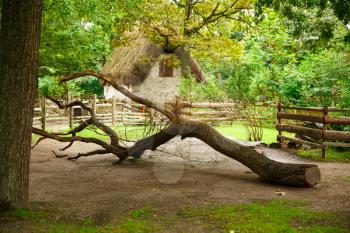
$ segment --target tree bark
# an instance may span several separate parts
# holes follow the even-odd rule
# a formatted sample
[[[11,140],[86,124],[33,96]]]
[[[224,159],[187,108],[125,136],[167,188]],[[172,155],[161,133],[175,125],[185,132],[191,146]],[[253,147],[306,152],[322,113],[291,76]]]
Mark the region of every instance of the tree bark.
[[[181,63],[180,64],[181,72],[183,76],[187,78],[190,74],[191,75],[195,78],[197,82],[201,83],[202,82],[206,82],[207,79],[204,73],[197,62],[190,54],[185,48],[181,47],[174,52],[179,59]]]
[[[199,139],[207,144],[217,151],[241,163],[249,168],[258,175],[261,181],[271,183],[290,186],[307,187],[312,187],[320,182],[320,171],[316,165],[308,164],[300,164],[284,163],[272,160],[252,148],[241,145],[223,136],[213,128],[207,124],[203,122],[188,120],[183,120],[172,124],[158,133],[147,138],[142,139],[129,149],[128,147],[129,156],[138,157],[146,150],[154,150],[159,146],[176,136],[179,135],[183,138],[190,137],[194,137]]]
[[[113,82],[109,76],[89,70],[75,73],[61,79],[61,82],[66,82],[83,76],[90,75],[94,76],[110,84],[132,100],[145,105],[146,107],[155,109],[169,118],[170,125],[159,132],[149,137],[144,138],[138,141],[132,147],[123,147],[115,148],[119,144],[111,145],[103,145],[99,142],[90,138],[73,137],[69,138],[62,138],[38,129],[33,129],[33,132],[47,138],[51,138],[60,141],[70,142],[77,141],[91,142],[101,145],[107,150],[119,157],[119,163],[129,156],[137,158],[141,156],[145,150],[154,150],[174,137],[179,135],[183,138],[190,137],[198,138],[219,152],[229,157],[238,161],[249,168],[259,176],[260,180],[265,182],[289,186],[310,187],[320,183],[321,178],[320,171],[317,165],[309,164],[301,164],[285,163],[272,160],[252,148],[241,145],[223,136],[210,126],[204,122],[190,120],[182,118],[176,113],[175,108],[172,112],[164,107],[145,99],[136,96],[121,86]],[[109,135],[106,125],[106,128],[98,127]],[[90,112],[94,120],[94,114]],[[87,156],[92,153],[89,153],[82,156]]]
[[[37,83],[38,60],[40,31],[42,4],[41,0],[2,0],[0,43],[0,122],[0,139],[1,143],[0,152],[0,210],[11,208],[27,207],[28,199],[29,169],[32,119]]]

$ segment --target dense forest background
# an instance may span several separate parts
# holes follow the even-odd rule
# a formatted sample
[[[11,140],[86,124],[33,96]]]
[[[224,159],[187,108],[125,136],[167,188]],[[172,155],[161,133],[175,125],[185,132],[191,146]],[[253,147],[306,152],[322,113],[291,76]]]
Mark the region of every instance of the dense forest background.
[[[181,97],[186,100],[217,101],[275,101],[279,99],[288,104],[303,106],[326,106],[348,107],[350,103],[350,28],[348,12],[349,4],[345,1],[284,1],[284,5],[277,1],[249,1],[250,9],[231,18],[224,18],[203,29],[199,35],[191,37],[191,41],[185,41],[190,45],[194,44],[192,52],[210,78],[206,84],[197,84],[193,78],[183,78],[180,89]],[[39,86],[41,94],[61,95],[68,89],[77,93],[96,93],[102,96],[103,90],[96,79],[81,79],[66,86],[58,86],[56,79],[61,76],[88,68],[100,70],[114,47],[126,42],[123,34],[137,25],[142,29],[142,22],[153,23],[161,23],[169,31],[165,24],[176,25],[180,1],[166,1],[156,0],[144,1],[136,0],[120,1],[98,0],[83,1],[79,0],[44,0],[44,7],[40,54],[40,71]],[[160,41],[148,28],[145,32],[155,41]],[[171,35],[170,39],[178,43],[184,39]],[[214,6],[217,1],[211,1]]]

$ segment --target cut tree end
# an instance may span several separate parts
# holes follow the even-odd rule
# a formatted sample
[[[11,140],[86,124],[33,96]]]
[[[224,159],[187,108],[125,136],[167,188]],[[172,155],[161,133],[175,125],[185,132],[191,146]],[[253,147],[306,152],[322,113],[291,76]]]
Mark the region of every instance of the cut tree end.
[[[316,166],[311,166],[313,167],[306,168],[305,171],[305,180],[311,187],[317,185],[315,184],[319,184],[321,179],[321,176],[319,168]]]

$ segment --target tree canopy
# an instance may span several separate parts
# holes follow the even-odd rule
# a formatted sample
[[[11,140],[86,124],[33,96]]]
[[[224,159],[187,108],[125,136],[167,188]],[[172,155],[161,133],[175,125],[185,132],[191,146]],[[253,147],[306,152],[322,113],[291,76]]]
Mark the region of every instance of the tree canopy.
[[[117,16],[118,12],[113,2],[105,0],[101,1],[94,0],[90,1],[70,0],[55,1],[53,0],[45,0],[44,4],[40,53],[40,86],[42,93],[55,95],[64,93],[64,88],[57,85],[55,78],[62,75],[66,75],[72,72],[88,68],[99,70],[105,62],[112,48],[111,43],[115,36],[115,33],[113,29],[114,21]],[[81,91],[80,86],[89,86],[88,90],[95,92],[102,93],[96,80],[81,80],[75,85],[70,85],[70,88],[76,91]]]
[[[199,60],[201,65],[212,78],[205,84],[197,84],[187,79],[182,82],[181,89],[188,89],[191,85],[192,94],[188,95],[182,90],[183,98],[190,98],[219,100],[228,99],[243,101],[253,101],[261,98],[273,101],[278,98],[293,104],[308,105],[321,105],[330,104],[344,106],[348,105],[349,53],[349,14],[347,1],[329,1],[323,0],[295,1],[263,0],[251,1],[231,0],[227,1],[217,0],[206,1],[190,0],[166,0],[90,1],[68,0],[59,1],[45,0],[40,55],[40,88],[43,93],[59,94],[64,92],[67,88],[78,92],[103,93],[96,79],[92,81],[83,80],[64,88],[56,85],[56,77],[87,68],[100,70],[114,46],[122,46],[128,43],[133,43],[134,36],[143,36],[162,47],[165,52],[171,53],[180,48],[185,49]],[[318,71],[317,66],[322,66],[322,72]],[[220,74],[221,80],[214,78]],[[337,81],[331,82],[335,77]],[[336,70],[341,70],[335,75]]]

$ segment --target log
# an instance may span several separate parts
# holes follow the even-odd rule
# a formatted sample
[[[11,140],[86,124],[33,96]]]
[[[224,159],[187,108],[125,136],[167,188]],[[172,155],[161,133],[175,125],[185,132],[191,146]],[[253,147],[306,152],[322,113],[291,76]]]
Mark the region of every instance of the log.
[[[139,157],[146,149],[154,150],[159,146],[163,144],[177,135],[181,135],[183,137],[181,138],[192,137],[198,138],[219,152],[241,163],[249,168],[258,175],[261,181],[275,184],[292,186],[307,187],[311,187],[319,183],[321,178],[317,165],[309,164],[302,164],[284,163],[272,160],[252,148],[241,145],[223,136],[213,128],[206,123],[188,120],[182,120],[180,123],[173,124],[156,134],[146,138],[142,139],[129,149],[130,156]]]
[[[137,141],[132,147],[123,147],[118,144],[118,137],[112,129],[104,125],[96,119],[95,114],[92,109],[85,106],[82,102],[76,101],[63,107],[70,107],[77,104],[88,110],[91,116],[90,122],[108,134],[111,139],[111,145],[105,142],[94,138],[86,138],[73,136],[71,137],[60,137],[54,134],[37,129],[32,131],[45,137],[65,142],[70,142],[79,141],[98,144],[107,150],[119,157],[119,162],[122,162],[127,156],[140,157],[146,149],[154,150],[159,146],[167,142],[179,134],[183,138],[190,137],[194,137],[204,142],[220,153],[238,161],[249,168],[258,175],[261,181],[275,184],[292,186],[307,187],[311,187],[319,183],[321,178],[317,165],[311,164],[301,164],[285,163],[272,160],[250,147],[244,146],[223,136],[209,125],[204,122],[200,122],[181,118],[182,117],[164,107],[148,100],[136,96],[121,86],[114,82],[110,76],[89,70],[86,71],[74,73],[62,79],[61,82],[63,82],[87,75],[92,75],[110,84],[132,100],[145,105],[146,107],[155,109],[169,118],[169,126],[155,134]],[[55,102],[60,105],[57,101]]]

